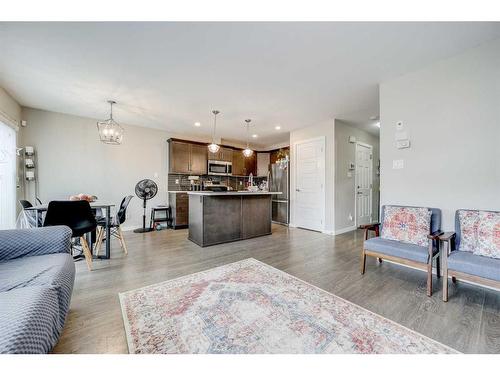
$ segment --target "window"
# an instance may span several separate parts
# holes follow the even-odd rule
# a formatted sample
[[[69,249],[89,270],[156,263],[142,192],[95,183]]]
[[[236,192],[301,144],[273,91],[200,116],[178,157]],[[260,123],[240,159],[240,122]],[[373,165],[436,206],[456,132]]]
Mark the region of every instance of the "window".
[[[0,123],[0,229],[11,229],[15,227],[16,205],[16,134],[14,129],[1,122]]]

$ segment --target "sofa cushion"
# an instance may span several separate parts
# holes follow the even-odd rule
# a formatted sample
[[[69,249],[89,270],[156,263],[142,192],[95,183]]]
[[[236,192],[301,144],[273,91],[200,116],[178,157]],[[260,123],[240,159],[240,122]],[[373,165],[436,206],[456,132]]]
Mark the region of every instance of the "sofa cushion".
[[[457,211],[460,229],[460,239],[459,246],[458,250],[463,251],[473,252],[477,247],[477,237],[479,221],[479,211],[475,210],[461,210],[463,209]]]
[[[56,226],[52,227],[26,229],[0,230],[0,261],[6,261],[29,256],[33,256],[44,255],[54,253],[64,253],[69,254],[71,246],[71,236],[72,232],[70,228],[66,226]]]
[[[448,258],[448,269],[457,271],[493,280],[500,281],[500,259],[491,258],[472,254],[474,253],[459,251],[452,251]]]
[[[384,239],[398,241],[412,244],[420,246],[426,246],[428,242],[427,236],[430,232],[431,228],[431,212],[428,208],[418,207],[385,206],[381,237]]]
[[[62,325],[59,318],[59,308],[58,297],[54,289],[38,285],[37,286],[18,288],[4,292],[0,292],[0,353],[12,353],[27,354],[46,353],[50,351],[57,342],[60,333],[62,329]]]
[[[60,304],[59,317],[62,325],[64,323],[69,306],[74,280],[75,269],[73,260],[71,255],[62,253],[52,254],[19,258],[5,262],[0,262],[0,293],[33,286],[46,286],[53,290]]]
[[[473,252],[476,256],[477,255],[495,258],[500,258],[500,212],[478,211],[479,219],[479,223],[477,233],[477,246]]]
[[[385,239],[380,237],[374,237],[364,242],[364,249],[387,255],[406,259],[422,263],[428,263],[429,258],[428,253],[428,248],[426,247],[406,243],[392,240]],[[434,248],[433,255],[437,254],[437,249]]]

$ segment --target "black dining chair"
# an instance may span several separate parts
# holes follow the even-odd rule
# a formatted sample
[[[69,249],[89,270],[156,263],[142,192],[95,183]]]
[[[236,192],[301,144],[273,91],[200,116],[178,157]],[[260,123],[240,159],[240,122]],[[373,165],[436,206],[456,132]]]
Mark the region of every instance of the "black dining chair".
[[[27,200],[19,200],[19,202],[23,209],[27,209],[33,207],[33,205]]]
[[[43,203],[37,195],[36,200],[38,205],[42,205]]]
[[[110,227],[110,231],[111,235],[119,239],[121,247],[126,254],[128,254],[127,248],[125,242],[122,232],[121,225],[125,222],[126,218],[126,211],[129,204],[133,196],[129,195],[124,198],[121,202],[119,209],[115,217],[111,220]],[[98,230],[96,244],[96,255],[99,255],[100,248],[104,239],[106,223],[106,218],[102,218],[97,221],[98,225]],[[107,238],[104,240],[108,240]]]
[[[60,225],[67,225],[72,231],[72,238],[79,238],[87,264],[89,270],[92,270],[92,252],[86,240],[84,235],[95,230],[97,227],[97,223],[88,201],[51,201],[48,206],[47,212],[45,218],[44,227]]]

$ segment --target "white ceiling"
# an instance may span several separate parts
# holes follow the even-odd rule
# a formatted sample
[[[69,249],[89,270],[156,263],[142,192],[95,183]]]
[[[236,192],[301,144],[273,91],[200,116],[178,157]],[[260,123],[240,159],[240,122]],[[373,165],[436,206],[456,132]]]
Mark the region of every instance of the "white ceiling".
[[[251,131],[259,134],[256,144],[263,146],[288,140],[288,131],[344,114],[362,112],[378,115],[378,83],[424,66],[500,36],[500,23],[227,23],[0,23],[0,84],[25,106],[95,118],[106,118],[108,114],[107,98],[114,98],[118,103],[114,112],[117,121],[129,124],[165,129],[187,135],[210,135],[212,122],[211,109],[221,110],[218,137],[244,141],[243,119],[252,117],[255,127]],[[199,129],[192,126],[197,120],[203,124]],[[282,127],[279,132],[273,129],[278,123]]]

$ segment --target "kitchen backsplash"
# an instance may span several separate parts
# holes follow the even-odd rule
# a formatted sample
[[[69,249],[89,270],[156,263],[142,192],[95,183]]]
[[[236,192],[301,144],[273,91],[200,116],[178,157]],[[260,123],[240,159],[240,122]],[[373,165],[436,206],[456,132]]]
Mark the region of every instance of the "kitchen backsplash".
[[[219,183],[230,187],[234,190],[243,190],[247,181],[248,181],[248,177],[226,176],[215,176],[206,175],[202,176],[199,176],[201,182],[212,181],[214,184]],[[168,174],[168,191],[189,191],[191,186],[187,175],[181,174]],[[254,186],[259,184],[267,178],[264,177],[254,177]]]

